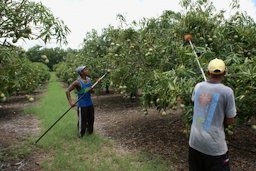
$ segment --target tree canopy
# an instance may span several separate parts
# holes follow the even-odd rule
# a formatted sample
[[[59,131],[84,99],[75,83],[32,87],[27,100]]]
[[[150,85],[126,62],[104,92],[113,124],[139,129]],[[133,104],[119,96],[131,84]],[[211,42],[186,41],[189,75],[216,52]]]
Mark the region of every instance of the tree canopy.
[[[11,0],[2,0],[0,3],[0,45],[11,46],[15,44],[20,39],[28,39],[32,40],[39,39],[43,40],[46,43],[52,39],[56,39],[58,43],[62,43],[67,44],[66,35],[70,32],[69,28],[65,25],[63,21],[59,19],[54,17],[53,13],[40,2],[32,2],[28,0],[17,1]]]

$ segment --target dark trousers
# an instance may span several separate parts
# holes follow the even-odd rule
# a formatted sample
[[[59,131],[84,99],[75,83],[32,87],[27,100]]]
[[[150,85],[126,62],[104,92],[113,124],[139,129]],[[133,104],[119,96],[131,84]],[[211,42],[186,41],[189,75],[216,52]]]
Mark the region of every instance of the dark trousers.
[[[229,160],[228,153],[218,156],[213,156],[207,155],[196,150],[190,147],[189,148],[189,171],[230,171],[229,164]]]
[[[78,118],[78,125],[77,123],[78,128],[78,132],[80,137],[81,137],[85,134],[86,130],[89,134],[91,134],[93,133],[94,121],[94,106],[89,106],[87,107],[79,107],[77,108]]]

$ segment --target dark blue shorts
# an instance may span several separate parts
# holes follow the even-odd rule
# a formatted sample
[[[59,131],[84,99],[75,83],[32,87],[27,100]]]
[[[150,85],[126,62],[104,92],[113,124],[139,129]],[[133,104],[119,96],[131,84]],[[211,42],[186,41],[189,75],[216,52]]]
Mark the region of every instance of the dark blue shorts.
[[[213,156],[207,155],[196,150],[190,147],[189,148],[189,171],[230,171],[229,162],[228,152],[225,154],[218,156]]]

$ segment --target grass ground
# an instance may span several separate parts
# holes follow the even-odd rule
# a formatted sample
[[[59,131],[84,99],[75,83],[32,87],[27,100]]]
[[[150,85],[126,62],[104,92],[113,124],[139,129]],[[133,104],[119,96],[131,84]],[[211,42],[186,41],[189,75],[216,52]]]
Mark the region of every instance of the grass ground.
[[[96,171],[121,171],[119,170],[128,171],[152,171],[156,170],[159,171],[170,170],[166,161],[159,158],[150,156],[146,153],[140,152],[130,152],[122,150],[116,146],[114,142],[111,140],[101,136],[96,132],[92,135],[84,137],[80,140],[77,135],[76,124],[77,120],[76,111],[72,109],[37,143],[37,148],[47,152],[49,157],[44,161],[42,163],[43,170],[55,170]],[[31,113],[36,113],[41,122],[41,134],[49,128],[69,107],[65,95],[65,91],[59,81],[58,83],[56,77],[53,73],[45,93],[41,98],[38,104],[27,109],[26,112]],[[39,137],[39,135],[35,139]]]

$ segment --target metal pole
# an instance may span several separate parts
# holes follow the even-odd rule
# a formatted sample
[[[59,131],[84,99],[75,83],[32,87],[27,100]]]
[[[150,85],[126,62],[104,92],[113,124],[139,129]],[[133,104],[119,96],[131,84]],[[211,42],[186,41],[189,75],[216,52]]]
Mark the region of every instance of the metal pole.
[[[206,82],[207,80],[205,74],[202,68],[198,59],[198,57],[196,53],[193,45],[191,41],[192,40],[188,40],[192,49],[194,54],[196,58],[197,63],[199,67],[203,77]]]

